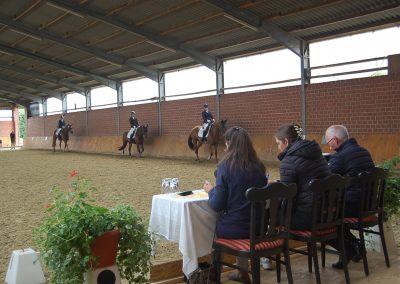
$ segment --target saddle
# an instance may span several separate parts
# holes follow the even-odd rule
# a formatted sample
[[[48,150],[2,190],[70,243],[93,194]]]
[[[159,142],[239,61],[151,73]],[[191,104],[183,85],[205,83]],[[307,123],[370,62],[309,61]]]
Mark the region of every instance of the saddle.
[[[201,139],[203,136],[204,131],[206,131],[208,132],[206,133],[205,138],[208,138],[208,136],[212,128],[214,127],[214,123],[211,123],[209,127],[208,127],[206,127],[206,129],[202,129],[204,128],[202,127],[201,126],[198,132],[198,137]],[[207,130],[207,128],[208,128],[208,131]]]

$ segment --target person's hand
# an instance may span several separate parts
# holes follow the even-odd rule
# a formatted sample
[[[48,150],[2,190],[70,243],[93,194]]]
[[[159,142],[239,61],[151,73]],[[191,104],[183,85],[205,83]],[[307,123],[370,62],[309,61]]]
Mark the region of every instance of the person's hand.
[[[207,180],[206,180],[203,186],[203,189],[208,193],[210,192],[213,187],[211,183]]]

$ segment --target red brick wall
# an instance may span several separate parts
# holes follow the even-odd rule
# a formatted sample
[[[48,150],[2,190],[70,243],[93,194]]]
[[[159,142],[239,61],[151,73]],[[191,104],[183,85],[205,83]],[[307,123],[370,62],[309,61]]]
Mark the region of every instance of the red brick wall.
[[[322,134],[329,125],[338,123],[347,125],[351,135],[358,134],[400,133],[400,76],[382,76],[368,78],[313,84],[307,87],[307,117],[309,134]],[[273,134],[279,125],[283,123],[301,122],[300,91],[298,86],[221,95],[221,119],[228,119],[229,126],[238,125],[244,127],[252,134]],[[201,123],[202,105],[207,102],[212,112],[216,118],[216,96],[205,97],[173,101],[162,102],[161,110],[162,114],[162,135],[187,135],[192,127]],[[117,136],[117,108],[94,110],[88,112],[88,130],[89,136]],[[120,109],[120,126],[121,132],[129,129],[129,116],[131,110],[136,110],[140,124],[149,124],[150,136],[158,136],[158,103],[153,103],[127,106]],[[66,120],[74,125],[74,135],[82,136],[86,135],[86,112],[66,113]],[[28,136],[43,136],[43,118],[29,118],[28,123]],[[58,115],[46,117],[45,121],[46,135],[51,135],[57,125]]]
[[[400,76],[381,76],[375,77],[349,80],[317,84],[313,84],[307,87],[307,103],[308,133],[323,133],[327,127],[332,124],[343,124],[347,126],[351,135],[365,133],[400,133]]]

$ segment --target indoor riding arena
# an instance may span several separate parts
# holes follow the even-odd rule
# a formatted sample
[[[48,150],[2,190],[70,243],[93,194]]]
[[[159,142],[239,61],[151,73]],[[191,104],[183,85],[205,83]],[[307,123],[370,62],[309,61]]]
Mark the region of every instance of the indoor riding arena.
[[[199,161],[189,145],[191,129],[202,124],[203,105],[208,104],[216,124],[226,120],[225,130],[236,125],[247,130],[257,153],[266,166],[271,180],[279,180],[279,151],[274,136],[280,125],[297,123],[302,126],[306,140],[316,140],[324,153],[332,152],[323,142],[325,131],[331,125],[344,125],[359,144],[369,150],[376,165],[400,154],[400,37],[392,40],[398,51],[381,57],[357,58],[318,66],[312,62],[312,43],[387,28],[399,28],[400,8],[398,1],[274,1],[226,0],[179,1],[175,0],[125,1],[6,0],[0,2],[0,204],[0,280],[5,279],[13,250],[36,248],[31,231],[42,222],[51,198],[49,190],[54,186],[67,191],[72,181],[71,172],[90,180],[98,190],[92,194],[96,204],[109,208],[121,203],[132,205],[147,225],[151,217],[153,197],[162,193],[162,181],[166,178],[179,178],[179,191],[201,190],[206,179],[215,184],[215,170],[224,156],[225,146],[222,130],[216,152],[205,142],[199,147]],[[229,60],[283,50],[293,53],[297,61],[297,77],[259,83],[227,84]],[[386,268],[383,252],[368,250],[370,277],[365,277],[362,263],[349,263],[351,283],[395,282],[400,271],[400,220],[397,216],[390,218],[386,238],[392,267]],[[184,283],[183,273],[184,257],[176,241],[157,240],[149,278],[151,283]],[[168,82],[171,72],[181,73],[202,66],[212,73],[213,88],[173,93]],[[129,157],[128,146],[122,152],[123,134],[131,128],[130,119],[134,110],[140,125],[147,127],[141,156],[133,143]],[[306,256],[290,255],[294,283],[314,283],[314,273],[308,273]],[[345,283],[342,270],[330,269],[337,256],[327,253],[327,268],[320,267],[322,283]],[[147,79],[155,86],[151,95],[141,98],[141,90],[128,89],[129,83]],[[71,128],[67,142],[53,141],[61,115]],[[275,283],[276,271],[261,270],[261,283]],[[357,67],[349,70],[346,65],[385,62],[377,67]],[[106,90],[100,97],[112,97],[113,101],[98,102],[97,92],[100,87]],[[199,255],[199,262],[210,262],[210,253]],[[225,270],[222,276],[222,283],[233,283]],[[16,135],[16,150],[12,146],[10,134],[13,130]],[[83,105],[73,102],[72,95],[80,96]],[[283,267],[282,282],[287,284],[288,280]],[[326,57],[333,57],[335,51],[326,51]],[[59,109],[50,109],[55,101]],[[192,81],[202,81],[200,75]]]

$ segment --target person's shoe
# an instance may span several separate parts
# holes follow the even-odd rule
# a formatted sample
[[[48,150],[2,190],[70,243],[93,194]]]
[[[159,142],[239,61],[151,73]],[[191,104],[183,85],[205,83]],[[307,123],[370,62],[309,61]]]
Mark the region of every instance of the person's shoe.
[[[357,262],[361,261],[362,260],[362,256],[361,252],[362,248],[361,249],[360,244],[357,243],[355,247],[356,254],[353,256],[352,261]]]
[[[247,284],[251,284],[251,281],[248,273],[239,271],[238,270],[233,272],[232,272],[228,274],[228,278],[229,280],[238,282]]]
[[[346,258],[347,264],[357,255],[357,251],[353,249],[347,252],[346,253]],[[339,259],[336,263],[332,264],[332,267],[338,269],[343,269],[344,266],[343,261],[343,260],[340,256]]]
[[[265,270],[272,270],[274,269],[271,261],[269,258],[264,258],[264,257],[260,259],[261,267]]]

